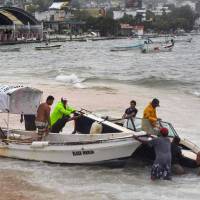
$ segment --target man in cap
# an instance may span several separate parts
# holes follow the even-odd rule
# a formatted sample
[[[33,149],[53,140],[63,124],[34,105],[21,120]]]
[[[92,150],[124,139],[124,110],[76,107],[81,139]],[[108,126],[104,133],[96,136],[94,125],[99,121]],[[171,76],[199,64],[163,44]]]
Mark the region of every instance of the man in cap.
[[[74,120],[74,117],[71,117],[71,114],[75,112],[75,109],[69,106],[68,106],[67,102],[68,102],[66,97],[62,97],[61,99],[62,100],[58,102],[53,111],[50,118],[51,120],[51,132],[56,133],[60,133],[58,132],[62,131],[62,130],[66,123],[67,122],[71,120]]]
[[[159,100],[156,98],[154,98],[144,110],[143,114],[142,125],[142,130],[146,132],[148,133],[146,134],[153,134],[157,135],[159,132],[157,125],[157,122],[161,119],[157,118],[156,109],[158,106],[159,108]]]
[[[152,166],[151,173],[151,178],[152,180],[159,179],[170,180],[171,178],[171,144],[170,139],[166,136],[168,136],[168,129],[166,128],[161,128],[159,131],[161,136],[159,137],[154,138],[151,140],[150,141],[146,140],[141,140],[139,137],[135,136],[133,137],[137,140],[144,144],[146,144],[150,147],[153,147],[155,152],[155,158],[154,162]]]

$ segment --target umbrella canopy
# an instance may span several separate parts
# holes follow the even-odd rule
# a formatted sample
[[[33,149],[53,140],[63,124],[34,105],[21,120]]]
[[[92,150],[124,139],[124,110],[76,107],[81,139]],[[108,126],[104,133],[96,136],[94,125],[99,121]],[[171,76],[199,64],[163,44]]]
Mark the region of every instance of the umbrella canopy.
[[[31,88],[32,87],[17,86],[13,86],[4,85],[0,86],[0,110],[3,112],[7,112],[15,114],[36,114],[38,106],[39,106],[41,98],[43,92],[37,89]]]

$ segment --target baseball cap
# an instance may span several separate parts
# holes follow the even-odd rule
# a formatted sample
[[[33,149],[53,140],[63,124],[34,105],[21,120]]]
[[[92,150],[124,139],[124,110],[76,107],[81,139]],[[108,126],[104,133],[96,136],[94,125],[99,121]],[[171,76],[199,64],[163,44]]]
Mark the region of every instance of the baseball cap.
[[[168,135],[168,129],[164,127],[163,126],[160,130],[161,135],[165,137],[169,136]]]
[[[67,101],[67,98],[66,97],[62,97],[61,100],[66,101]]]

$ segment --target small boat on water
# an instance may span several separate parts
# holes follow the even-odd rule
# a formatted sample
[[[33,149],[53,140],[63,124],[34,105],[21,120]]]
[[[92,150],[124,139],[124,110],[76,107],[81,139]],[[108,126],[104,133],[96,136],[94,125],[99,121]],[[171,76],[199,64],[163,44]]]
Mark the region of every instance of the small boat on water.
[[[155,53],[164,52],[168,52],[172,51],[172,50],[174,46],[174,42],[173,42],[169,44],[145,44],[141,51],[143,53]]]
[[[15,47],[13,48],[0,48],[0,52],[19,52],[20,50],[20,48],[19,47]]]
[[[174,37],[174,39],[175,43],[186,42],[190,43],[191,41],[192,43],[192,37],[187,38],[181,37],[182,38],[176,37]]]
[[[124,51],[133,50],[140,49],[145,45],[143,44],[139,44],[138,42],[138,44],[127,46],[117,46],[110,49],[110,51]]]
[[[63,45],[52,45],[46,44],[48,45],[35,47],[36,50],[47,50],[58,49]]]
[[[124,119],[112,119],[108,117],[104,118],[84,109],[76,113],[77,115],[81,114],[79,118],[76,121],[76,134],[65,132],[61,134],[55,133],[50,133],[41,141],[37,141],[37,132],[35,131],[18,130],[9,128],[9,114],[35,114],[39,105],[42,95],[42,91],[33,88],[20,86],[0,86],[0,111],[8,113],[7,127],[3,128],[0,128],[0,156],[4,157],[47,162],[56,163],[81,164],[96,164],[119,160],[123,160],[126,162],[127,158],[134,157],[138,155],[153,159],[155,155],[153,149],[140,143],[140,142],[134,139],[134,136],[138,136],[143,140],[151,140],[155,135],[148,136],[141,128],[141,119],[136,119],[134,122],[134,130],[129,129],[129,127],[124,126]],[[200,148],[189,141],[181,138],[181,149],[184,156],[183,163],[185,166],[192,167],[196,167],[198,166],[196,162],[198,152],[200,152]],[[169,131],[169,136],[171,139],[178,134],[177,133],[171,124],[166,122],[161,122],[163,127],[167,127]]]

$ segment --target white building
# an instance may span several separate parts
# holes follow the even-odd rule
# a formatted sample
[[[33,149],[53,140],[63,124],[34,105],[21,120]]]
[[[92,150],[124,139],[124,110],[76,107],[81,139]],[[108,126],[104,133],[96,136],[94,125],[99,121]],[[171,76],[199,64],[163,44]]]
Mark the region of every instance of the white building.
[[[124,11],[123,10],[117,11],[113,11],[113,19],[117,20],[118,19],[123,18],[125,14],[127,15],[131,15],[134,19],[136,16],[137,14],[138,16],[138,14],[142,16],[142,21],[145,21],[146,19],[146,10],[144,9],[132,10],[128,10],[128,9]]]
[[[152,12],[156,15],[160,15],[160,16],[164,13],[168,14],[169,13],[172,11],[168,9],[170,8],[162,6],[159,6],[157,7],[153,10],[150,11]]]
[[[36,12],[35,14],[35,18],[39,21],[55,21],[59,22],[60,21],[64,21],[66,19],[70,18],[72,16],[71,11],[67,11],[64,9],[62,8],[67,5],[68,5],[68,2],[55,2],[50,6],[48,11],[40,12]]]

